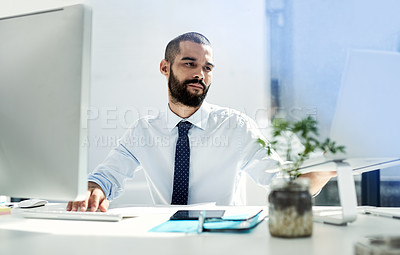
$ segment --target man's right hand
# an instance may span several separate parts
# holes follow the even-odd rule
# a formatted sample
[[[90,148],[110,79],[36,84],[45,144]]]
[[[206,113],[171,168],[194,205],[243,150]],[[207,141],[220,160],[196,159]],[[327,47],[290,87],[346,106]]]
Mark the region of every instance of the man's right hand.
[[[98,209],[102,212],[106,212],[109,206],[109,201],[107,200],[104,192],[99,185],[93,182],[89,182],[88,185],[88,189],[86,199],[83,201],[70,201],[67,206],[66,210],[69,211],[76,211],[81,210],[79,211],[85,212],[89,207],[91,212],[97,211]]]

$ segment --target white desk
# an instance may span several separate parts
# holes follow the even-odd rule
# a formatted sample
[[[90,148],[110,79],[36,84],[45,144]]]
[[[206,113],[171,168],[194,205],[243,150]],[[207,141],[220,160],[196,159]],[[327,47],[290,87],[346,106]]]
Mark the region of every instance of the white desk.
[[[271,237],[268,231],[268,224],[267,219],[249,233],[242,234],[238,233],[212,233],[192,234],[170,233],[148,233],[148,229],[168,219],[169,215],[155,214],[123,220],[119,222],[97,222],[25,219],[14,215],[0,216],[0,255],[17,254],[67,254],[105,254],[109,255],[124,254],[169,254],[173,255],[182,254],[186,255],[191,254],[207,255],[212,254],[280,254],[304,254],[345,255],[354,253],[353,244],[363,236],[380,234],[391,235],[400,235],[400,220],[386,218],[369,215],[359,215],[357,221],[345,227],[314,223],[314,232],[312,238],[284,239]]]

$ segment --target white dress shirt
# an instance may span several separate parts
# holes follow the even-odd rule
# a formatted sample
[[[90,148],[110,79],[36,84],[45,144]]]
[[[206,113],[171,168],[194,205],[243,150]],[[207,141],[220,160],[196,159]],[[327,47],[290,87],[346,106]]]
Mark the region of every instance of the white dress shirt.
[[[258,185],[267,186],[274,173],[265,171],[276,169],[276,162],[281,160],[277,154],[269,156],[256,139],[263,136],[253,120],[238,111],[213,105],[203,102],[202,106],[190,118],[184,119],[194,124],[188,134],[190,142],[190,164],[189,193],[188,204],[194,203],[215,202],[220,205],[231,205],[240,204],[238,191],[238,184],[245,171]],[[157,116],[148,116],[138,119],[122,137],[118,146],[111,151],[107,157],[89,176],[89,181],[95,182],[101,186],[108,199],[112,200],[118,196],[123,190],[125,180],[133,177],[136,170],[143,169],[154,204],[171,204],[174,170],[175,148],[178,135],[178,129],[176,125],[183,120],[168,108],[166,112]]]

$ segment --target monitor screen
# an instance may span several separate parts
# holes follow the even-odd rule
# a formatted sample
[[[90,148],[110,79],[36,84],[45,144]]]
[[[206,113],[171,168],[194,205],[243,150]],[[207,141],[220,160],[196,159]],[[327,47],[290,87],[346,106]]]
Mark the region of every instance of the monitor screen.
[[[378,158],[400,158],[400,118],[398,112],[400,105],[399,94],[400,96],[400,77],[399,73],[400,65],[400,54],[396,52],[364,50],[349,50],[348,57],[339,94],[334,118],[332,123],[331,132],[331,137],[339,143],[346,145],[347,157]]]
[[[70,200],[81,199],[85,196],[87,188],[87,147],[84,142],[87,135],[87,120],[86,115],[89,95],[90,65],[91,12],[81,4],[72,6],[9,17],[0,18],[0,186],[0,195],[61,200]]]
[[[346,153],[345,157],[354,170],[362,172],[390,167],[400,164],[400,135],[399,131],[400,125],[400,119],[397,112],[400,106],[400,101],[397,96],[400,94],[400,77],[399,73],[400,63],[400,54],[397,52],[375,51],[369,50],[354,49],[349,52],[347,61],[338,98],[335,114],[332,124],[330,137],[338,143],[346,146]]]
[[[325,155],[325,157],[308,160],[303,166],[305,171],[313,171],[334,170],[336,166],[332,164],[324,164],[341,159],[350,164],[354,171],[360,173],[400,165],[400,135],[399,131],[400,125],[400,118],[397,112],[400,107],[400,101],[398,97],[400,93],[400,77],[399,73],[400,65],[400,54],[396,52],[390,52],[355,49],[349,51],[340,89],[330,134],[330,138],[339,144],[345,146],[346,154]]]

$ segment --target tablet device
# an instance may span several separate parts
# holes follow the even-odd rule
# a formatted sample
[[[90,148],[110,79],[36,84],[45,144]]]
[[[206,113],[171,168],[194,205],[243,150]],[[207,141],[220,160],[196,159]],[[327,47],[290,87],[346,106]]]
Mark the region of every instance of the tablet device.
[[[175,214],[171,216],[170,220],[198,220],[200,213],[203,211],[205,212],[204,217],[205,215],[205,219],[221,219],[225,212],[225,210],[182,210],[178,210]]]

